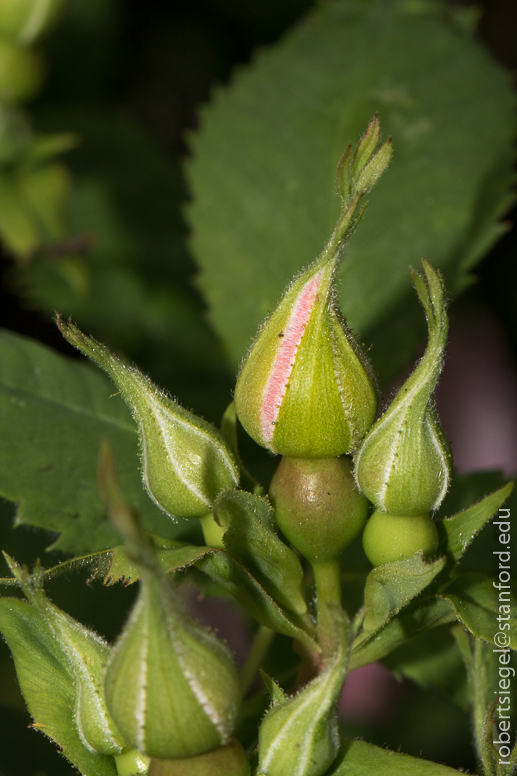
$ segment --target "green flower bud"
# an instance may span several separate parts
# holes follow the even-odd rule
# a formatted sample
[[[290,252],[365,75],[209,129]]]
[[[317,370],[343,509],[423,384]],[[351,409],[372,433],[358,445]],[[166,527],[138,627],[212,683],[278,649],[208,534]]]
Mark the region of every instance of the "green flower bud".
[[[73,677],[76,693],[74,721],[81,740],[86,748],[91,752],[108,755],[119,755],[127,746],[106,707],[103,684],[104,672],[110,649],[104,640],[62,611],[46,597],[36,577],[30,577],[11,559],[6,556],[11,569],[31,604],[35,607],[53,633],[68,662],[70,673]]]
[[[362,529],[367,517],[369,505],[367,499],[358,491],[353,477],[350,459],[346,458],[304,459],[283,457],[272,479],[269,494],[274,507],[278,525],[291,544],[306,558],[312,562],[324,563],[338,556],[349,545]]]
[[[105,676],[105,688],[108,707],[125,739],[135,748],[151,757],[162,759],[190,757],[212,750],[229,742],[235,719],[239,696],[238,678],[229,651],[216,637],[190,621],[182,611],[168,580],[144,569],[139,596],[125,629],[111,652]]]
[[[425,278],[412,271],[412,280],[426,314],[429,332],[428,346],[420,362],[398,392],[390,406],[368,433],[360,448],[355,460],[355,475],[359,488],[379,510],[393,515],[420,516],[438,508],[448,488],[450,473],[450,449],[441,431],[433,404],[433,393],[442,367],[448,324],[445,308],[443,282],[440,275],[423,259]]]
[[[228,744],[203,754],[190,757],[171,760],[151,760],[148,776],[208,776],[250,776],[250,764],[242,746],[237,740],[233,740]]]
[[[288,286],[277,308],[262,327],[244,362],[237,380],[235,399],[237,414],[246,431],[256,442],[274,453],[296,458],[329,458],[350,452],[356,448],[373,421],[376,411],[376,394],[367,362],[338,308],[335,289],[335,274],[345,241],[364,211],[357,208],[361,199],[373,186],[387,166],[391,155],[391,141],[386,142],[372,158],[379,136],[379,124],[375,116],[352,161],[348,147],[338,169],[338,185],[341,202],[341,213],[329,243],[319,258]]]
[[[417,552],[421,551],[425,559],[431,559],[437,552],[439,541],[436,525],[428,514],[416,516],[400,516],[376,511],[369,519],[363,534],[363,547],[366,555],[374,567],[379,565],[409,558]]]
[[[28,44],[34,41],[48,26],[53,20],[63,5],[63,0],[16,0],[0,0],[0,32],[3,36],[13,38],[24,44]]]
[[[86,336],[70,323],[66,325],[58,318],[58,325],[68,341],[93,360],[107,372],[117,386],[129,407],[138,426],[142,453],[142,474],[144,483],[151,497],[164,512],[173,517],[196,518],[209,513],[218,494],[222,489],[237,487],[239,479],[238,464],[230,447],[216,428],[201,418],[186,410],[160,390],[135,368],[125,365],[103,345]]]
[[[339,746],[339,733],[334,714],[334,707],[342,687],[346,671],[346,654],[345,637],[337,638],[336,649],[321,674],[308,684],[294,696],[275,702],[262,721],[259,731],[259,763],[257,776],[286,776],[291,773],[300,776],[321,776],[329,768],[336,756]]]

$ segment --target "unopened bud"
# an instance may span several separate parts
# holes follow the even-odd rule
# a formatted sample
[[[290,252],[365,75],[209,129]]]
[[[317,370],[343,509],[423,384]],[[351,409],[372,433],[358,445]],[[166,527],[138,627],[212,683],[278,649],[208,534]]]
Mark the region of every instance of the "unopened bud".
[[[201,418],[186,410],[160,390],[135,368],[124,364],[103,345],[86,336],[72,324],[65,325],[58,317],[58,325],[68,341],[93,360],[110,375],[128,405],[138,426],[142,452],[142,474],[144,483],[151,497],[160,508],[170,516],[188,518],[201,517],[209,513],[218,494],[222,489],[237,487],[239,478],[238,464],[230,447],[216,428]]]
[[[341,202],[341,211],[331,239],[320,257],[288,286],[277,308],[263,326],[245,359],[237,381],[235,399],[237,414],[246,431],[256,442],[274,453],[297,458],[329,458],[348,453],[356,449],[375,417],[377,402],[370,370],[365,357],[343,318],[336,301],[335,274],[345,241],[365,210],[358,207],[363,197],[375,184],[388,165],[392,152],[390,139],[374,154],[380,131],[377,117],[374,117],[353,158],[349,146],[338,167],[338,190]]]
[[[290,773],[299,776],[320,776],[327,771],[336,756],[339,746],[339,735],[336,721],[334,717],[334,707],[342,687],[346,671],[346,654],[345,639],[341,636],[337,639],[335,651],[320,675],[307,685],[294,696],[275,703],[263,719],[259,731],[259,764],[257,772],[258,776],[285,776]]]
[[[355,473],[359,488],[380,511],[402,516],[414,516],[423,515],[438,508],[448,488],[450,472],[450,449],[440,428],[433,404],[433,393],[442,367],[448,324],[445,308],[443,282],[440,275],[423,259],[425,278],[412,272],[412,280],[425,311],[429,330],[428,346],[422,359],[398,392],[389,407],[368,433],[361,446],[355,460]]]
[[[106,699],[111,713],[126,740],[135,748],[151,757],[161,759],[191,757],[211,750],[228,742],[232,732],[238,704],[239,692],[236,670],[228,650],[215,636],[193,623],[182,611],[168,579],[144,570],[139,595],[127,625],[111,652],[105,678]]]
[[[423,556],[426,560],[433,558],[437,551],[439,542],[438,531],[435,523],[428,514],[416,516],[402,516],[376,511],[369,519],[363,534],[363,547],[368,560],[375,566],[406,559],[421,551]]]

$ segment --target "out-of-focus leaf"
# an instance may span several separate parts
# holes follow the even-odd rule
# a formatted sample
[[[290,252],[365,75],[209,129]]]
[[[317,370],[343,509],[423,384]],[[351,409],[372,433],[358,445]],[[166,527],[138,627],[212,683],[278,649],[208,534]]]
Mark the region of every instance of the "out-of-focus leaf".
[[[282,606],[301,615],[308,610],[302,590],[304,574],[300,561],[293,551],[280,538],[276,532],[272,508],[266,498],[241,491],[228,490],[221,492],[214,505],[214,516],[226,530],[224,536],[224,544],[229,553],[241,561],[273,598]]]
[[[398,676],[410,679],[426,691],[439,690],[449,696],[463,709],[468,710],[470,700],[467,688],[466,675],[462,658],[459,650],[450,633],[450,628],[446,626],[425,633],[409,641],[387,656],[382,662]],[[463,631],[463,625],[452,625],[453,629],[457,627]]]
[[[64,754],[78,769],[83,776],[116,776],[117,770],[112,757],[92,753],[85,747],[73,722],[76,690],[65,656],[60,649],[54,635],[34,608],[26,602],[17,599],[0,598],[0,629],[13,655],[18,679],[27,706],[37,728],[59,745]]]
[[[468,282],[468,271],[503,229],[495,223],[511,205],[511,142],[514,131],[514,100],[509,79],[472,39],[444,21],[439,3],[411,4],[398,0],[335,1],[321,4],[277,45],[257,54],[251,66],[238,72],[229,88],[219,89],[212,104],[202,112],[201,130],[192,138],[194,158],[187,169],[194,201],[190,209],[194,252],[201,267],[199,283],[210,304],[212,323],[224,339],[232,364],[239,362],[266,313],[271,310],[291,277],[320,253],[330,235],[338,212],[335,182],[336,167],[345,146],[360,137],[373,113],[378,110],[383,136],[393,135],[394,162],[375,190],[366,217],[350,241],[342,268],[342,307],[352,326],[375,346],[372,357],[384,383],[412,358],[424,322],[410,288],[408,268],[423,256],[445,272],[449,292],[455,293]]]
[[[179,167],[148,134],[117,112],[90,110],[86,113],[61,111],[45,123],[48,129],[70,128],[82,139],[79,147],[66,158],[73,180],[68,207],[67,234],[65,239],[44,249],[30,265],[12,274],[12,283],[29,305],[50,314],[57,309],[64,317],[72,316],[81,328],[88,330],[114,350],[122,351],[141,368],[150,371],[155,382],[166,387],[188,405],[218,421],[227,400],[231,379],[227,374],[219,343],[204,319],[203,304],[190,283],[194,268],[184,245],[185,228],[180,211],[180,203],[185,194]]]
[[[107,437],[116,457],[121,487],[130,505],[139,511],[145,530],[172,538],[180,532],[185,522],[174,523],[157,509],[144,490],[140,477],[136,428],[126,407],[119,396],[115,396],[112,384],[87,364],[69,360],[30,340],[4,331],[0,333],[0,495],[18,503],[17,523],[37,526],[60,534],[52,547],[79,554],[120,544],[120,538],[107,517],[97,486],[97,461],[101,439]]]
[[[494,580],[479,574],[469,573],[463,575],[452,583],[441,595],[451,603],[458,618],[474,636],[499,648],[506,647],[517,649],[517,603],[509,591],[503,590],[504,597],[500,597],[501,590],[496,589]],[[510,610],[505,615],[500,608],[502,604]],[[497,621],[497,613],[502,617],[501,622]]]
[[[339,758],[340,764],[329,772],[329,776],[362,776],[366,774],[375,776],[457,776],[460,772],[446,766],[398,752],[389,751],[363,741],[356,740],[343,742],[342,753]]]
[[[367,638],[375,631],[384,625],[424,589],[428,586],[445,565],[445,558],[439,558],[431,563],[425,563],[420,552],[408,559],[382,565],[374,569],[367,577],[365,589],[365,605],[368,609],[363,624],[363,638]]]

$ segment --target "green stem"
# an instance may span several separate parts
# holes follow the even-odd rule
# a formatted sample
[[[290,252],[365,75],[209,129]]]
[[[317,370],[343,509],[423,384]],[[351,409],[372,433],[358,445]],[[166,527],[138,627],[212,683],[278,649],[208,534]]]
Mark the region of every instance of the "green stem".
[[[483,641],[474,638],[472,653],[472,678],[471,683],[473,698],[473,724],[477,753],[483,769],[485,776],[495,776],[496,770],[494,761],[490,751],[491,727],[491,714],[487,719],[487,686],[488,678]]]
[[[245,697],[251,685],[262,662],[270,647],[275,636],[275,632],[266,626],[260,625],[249,654],[241,672],[240,676],[241,698]]]
[[[313,561],[311,565],[314,571],[317,599],[317,626],[318,638],[322,651],[323,659],[331,655],[335,647],[335,624],[328,607],[329,604],[341,609],[341,581],[340,556],[324,562]]]
[[[223,536],[226,529],[220,526],[216,521],[212,512],[211,512],[200,518],[201,527],[203,532],[204,539],[207,546],[222,549],[224,549]]]

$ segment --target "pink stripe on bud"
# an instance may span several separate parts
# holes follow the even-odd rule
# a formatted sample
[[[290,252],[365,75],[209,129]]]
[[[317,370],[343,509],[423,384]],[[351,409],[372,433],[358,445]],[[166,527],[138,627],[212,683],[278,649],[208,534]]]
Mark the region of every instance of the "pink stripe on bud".
[[[321,283],[323,270],[320,270],[315,276],[308,281],[302,289],[295,303],[287,326],[284,330],[276,356],[263,394],[260,418],[262,432],[266,441],[271,442],[273,437],[274,429],[295,361],[297,351],[310,318]]]

